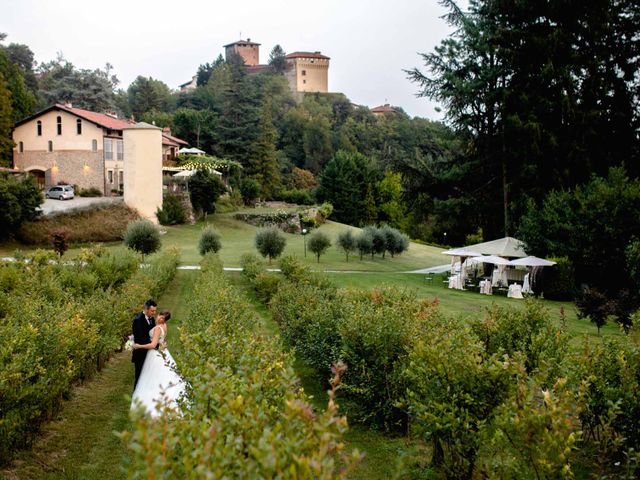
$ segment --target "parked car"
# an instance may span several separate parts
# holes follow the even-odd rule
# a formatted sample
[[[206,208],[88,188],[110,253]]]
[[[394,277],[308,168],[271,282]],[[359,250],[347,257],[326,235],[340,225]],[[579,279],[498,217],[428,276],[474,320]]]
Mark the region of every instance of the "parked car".
[[[58,186],[53,186],[47,189],[45,193],[45,198],[49,198],[62,200],[73,199],[75,195],[73,186],[67,185],[56,185]]]

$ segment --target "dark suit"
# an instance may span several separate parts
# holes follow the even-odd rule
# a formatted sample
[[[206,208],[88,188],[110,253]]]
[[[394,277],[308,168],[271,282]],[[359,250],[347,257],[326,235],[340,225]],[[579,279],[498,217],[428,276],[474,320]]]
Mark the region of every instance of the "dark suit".
[[[148,323],[143,312],[140,312],[132,321],[132,330],[134,342],[142,345],[151,343],[151,339],[149,333],[151,329],[155,326],[155,319],[151,316]],[[132,363],[134,363],[135,369],[135,378],[134,389],[137,384],[148,350],[146,349],[134,349],[132,353]]]

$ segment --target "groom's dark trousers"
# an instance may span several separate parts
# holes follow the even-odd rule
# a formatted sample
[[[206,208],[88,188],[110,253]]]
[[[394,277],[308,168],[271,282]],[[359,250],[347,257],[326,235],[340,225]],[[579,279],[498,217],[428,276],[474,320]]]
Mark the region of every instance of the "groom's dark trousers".
[[[142,311],[132,320],[132,329],[134,342],[138,344],[146,344],[151,343],[149,332],[155,325],[155,320],[152,316],[147,322],[145,315]],[[132,363],[134,363],[135,369],[135,375],[134,390],[136,386],[145,361],[148,350],[144,349],[135,349],[132,353]]]

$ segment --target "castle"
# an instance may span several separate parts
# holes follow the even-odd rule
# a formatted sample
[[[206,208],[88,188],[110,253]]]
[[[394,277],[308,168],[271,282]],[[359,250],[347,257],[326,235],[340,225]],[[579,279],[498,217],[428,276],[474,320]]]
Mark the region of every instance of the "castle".
[[[308,92],[315,92],[328,93],[328,74],[330,57],[322,55],[320,51],[311,52],[297,51],[285,56],[286,62],[285,76],[293,93]],[[231,55],[236,54],[243,58],[245,67],[249,74],[267,71],[272,67],[268,65],[261,65],[259,61],[259,50],[260,44],[247,39],[238,41],[225,45],[225,56],[228,61]],[[196,88],[196,75],[190,82],[180,85],[181,92],[187,92]]]

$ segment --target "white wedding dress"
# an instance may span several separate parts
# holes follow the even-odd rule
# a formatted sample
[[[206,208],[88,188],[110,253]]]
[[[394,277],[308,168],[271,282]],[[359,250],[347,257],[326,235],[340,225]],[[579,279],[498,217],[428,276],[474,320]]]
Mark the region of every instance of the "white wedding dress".
[[[152,349],[148,350],[138,382],[132,397],[131,410],[135,409],[142,405],[150,416],[159,416],[158,401],[168,405],[173,409],[177,410],[177,399],[183,394],[185,387],[184,381],[175,371],[175,362],[168,349],[163,347],[165,344],[166,329],[159,325],[150,330],[150,337],[153,337],[154,329],[159,328],[161,331],[159,340],[160,350]]]

